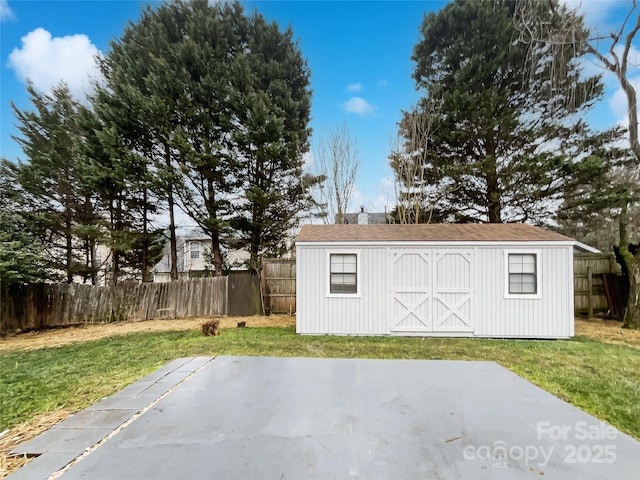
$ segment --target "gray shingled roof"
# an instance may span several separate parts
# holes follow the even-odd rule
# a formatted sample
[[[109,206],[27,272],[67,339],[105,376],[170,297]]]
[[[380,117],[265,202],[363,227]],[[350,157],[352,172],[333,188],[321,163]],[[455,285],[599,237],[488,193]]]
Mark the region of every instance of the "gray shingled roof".
[[[387,224],[385,225],[304,225],[296,238],[296,242],[335,242],[372,241],[449,241],[453,242],[472,241],[573,241],[573,239],[551,231],[525,224],[425,224],[411,225]]]
[[[389,213],[379,212],[371,212],[373,213],[365,212],[361,212],[367,214],[368,224],[387,224],[391,218],[391,216]],[[349,224],[358,224],[358,218],[361,213],[349,213],[344,215],[345,221],[344,223]]]

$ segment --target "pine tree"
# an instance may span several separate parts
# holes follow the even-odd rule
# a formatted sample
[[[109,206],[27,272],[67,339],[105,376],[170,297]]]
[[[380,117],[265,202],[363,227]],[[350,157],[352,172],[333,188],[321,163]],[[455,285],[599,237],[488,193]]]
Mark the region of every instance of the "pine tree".
[[[585,178],[585,166],[580,163],[589,156],[581,142],[590,132],[577,117],[601,95],[602,87],[597,77],[583,78],[578,60],[583,52],[567,48],[564,52],[564,82],[576,85],[576,101],[554,93],[541,77],[524,75],[529,48],[518,40],[519,33],[514,24],[515,2],[507,1],[488,2],[472,0],[453,2],[438,12],[426,16],[421,28],[421,38],[414,50],[415,71],[413,75],[417,86],[425,92],[425,98],[410,115],[435,115],[429,134],[428,148],[424,151],[421,178],[432,191],[446,193],[435,205],[427,205],[425,210],[434,209],[451,221],[476,222],[520,222],[545,223],[553,216],[554,210],[566,191],[575,187],[577,180]],[[402,129],[409,148],[413,143],[410,130]],[[542,57],[537,68],[543,70],[551,67]]]
[[[155,206],[155,212],[167,211],[169,216],[170,280],[178,280],[177,259],[177,244],[175,214],[175,195],[183,176],[175,167],[177,154],[170,141],[180,114],[176,104],[182,93],[179,83],[173,80],[177,73],[169,58],[163,58],[164,54],[170,51],[170,45],[179,38],[183,29],[171,16],[159,15],[167,10],[174,11],[174,6],[168,5],[157,11],[147,6],[137,23],[128,25],[122,37],[111,42],[108,55],[100,60],[100,67],[107,87],[99,90],[102,115],[117,119],[120,125],[118,129],[124,145],[145,160],[146,168],[147,196],[155,199],[144,203]],[[144,272],[149,269],[152,263],[145,254],[141,259],[142,277],[148,277]],[[142,217],[146,220],[151,212],[146,212]],[[125,119],[117,116],[126,111]]]
[[[45,246],[38,237],[31,230],[27,214],[31,207],[26,192],[22,191],[16,177],[16,165],[4,159],[0,162],[0,226],[0,289],[13,284],[40,282],[56,278],[53,264],[49,259]],[[5,295],[3,290],[0,295]]]
[[[624,242],[625,238],[620,238],[620,222],[628,221],[630,238],[640,238],[640,193],[637,173],[633,169],[633,156],[628,149],[620,148],[621,137],[625,132],[621,130],[615,130],[604,135],[611,137],[608,143],[601,139],[596,139],[595,142],[604,146],[594,151],[594,156],[590,160],[597,169],[599,164],[600,173],[577,189],[566,194],[558,214],[558,222],[562,233],[605,251],[610,250],[611,246]]]
[[[302,170],[303,162],[302,155],[308,151],[308,144],[311,97],[308,66],[294,40],[291,28],[282,33],[276,23],[267,23],[263,17],[256,13],[248,21],[248,42],[245,54],[237,58],[243,72],[237,82],[240,95],[234,111],[240,126],[233,135],[240,160],[239,170],[241,198],[231,223],[238,232],[243,244],[247,246],[251,256],[249,264],[252,269],[259,270],[262,255],[277,255],[287,248],[284,244],[290,229],[297,225],[300,213],[308,208],[311,202],[310,189],[315,181],[310,177],[303,178]]]
[[[211,4],[203,0],[167,3],[155,9],[147,8],[136,23],[129,25],[121,39],[113,43],[102,65],[117,111],[127,107],[127,114],[134,127],[137,152],[153,160],[158,177],[165,182],[168,201],[175,195],[183,209],[211,239],[211,253],[215,274],[221,274],[224,261],[221,247],[239,234],[254,254],[274,248],[288,228],[295,224],[295,217],[308,199],[301,177],[301,156],[307,149],[309,105],[308,70],[289,31],[281,33],[275,24],[268,25],[260,15],[247,18],[238,2]]]
[[[149,194],[152,182],[146,158],[136,152],[128,142],[130,122],[124,111],[120,110],[112,103],[110,94],[102,89],[97,89],[93,101],[94,112],[86,111],[83,119],[86,136],[84,144],[85,172],[85,181],[97,197],[97,204],[102,219],[101,242],[110,247],[110,263],[109,282],[115,285],[127,270],[131,274],[139,277],[144,281],[149,280],[149,271],[158,259],[155,245],[159,240],[159,232],[149,228],[149,218],[157,210]]]
[[[67,282],[72,282],[75,274],[84,274],[86,269],[76,241],[78,230],[93,220],[86,212],[91,210],[92,197],[81,180],[83,131],[79,125],[79,117],[82,107],[72,98],[67,86],[62,84],[52,90],[51,94],[44,94],[35,90],[32,84],[28,82],[27,89],[34,111],[21,111],[12,102],[12,108],[17,119],[20,136],[13,137],[21,146],[27,161],[16,165],[16,179],[32,204],[27,222],[34,226],[34,232],[45,246],[56,268],[64,272]]]

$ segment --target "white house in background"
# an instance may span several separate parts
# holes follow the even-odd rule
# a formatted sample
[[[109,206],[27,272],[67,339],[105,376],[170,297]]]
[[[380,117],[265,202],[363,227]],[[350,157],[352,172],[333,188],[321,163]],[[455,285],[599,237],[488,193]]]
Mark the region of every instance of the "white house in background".
[[[189,230],[186,234],[177,236],[177,263],[179,279],[185,279],[207,275],[214,270],[211,261],[211,238],[198,228]],[[170,282],[170,244],[165,245],[163,257],[154,269],[154,282]],[[244,265],[251,255],[243,249],[233,249],[222,252],[230,269],[245,269]]]
[[[296,239],[297,273],[297,332],[301,334],[448,336],[524,338],[568,338],[574,335],[573,282],[573,256],[574,240],[556,233],[524,224],[422,225],[304,225]]]
[[[359,213],[350,213],[344,214],[344,224],[387,224],[391,222],[391,214],[384,212],[366,212],[362,206]],[[337,217],[336,222],[337,224]]]

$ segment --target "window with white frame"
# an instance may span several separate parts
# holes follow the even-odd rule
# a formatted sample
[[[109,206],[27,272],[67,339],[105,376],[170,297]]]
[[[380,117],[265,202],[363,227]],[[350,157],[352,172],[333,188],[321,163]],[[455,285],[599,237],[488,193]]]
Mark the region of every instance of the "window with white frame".
[[[190,242],[190,258],[193,259],[199,259],[200,257],[200,246],[199,242]]]
[[[509,295],[534,295],[538,294],[538,285],[537,256],[535,253],[508,253],[508,291]]]
[[[329,294],[358,294],[358,274],[357,270],[358,266],[357,258],[357,254],[353,253],[330,253],[330,265]]]

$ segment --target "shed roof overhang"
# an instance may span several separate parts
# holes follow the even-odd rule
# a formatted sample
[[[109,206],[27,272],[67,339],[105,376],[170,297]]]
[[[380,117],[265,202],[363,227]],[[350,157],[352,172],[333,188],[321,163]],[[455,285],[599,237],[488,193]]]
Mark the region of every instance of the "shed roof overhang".
[[[296,238],[296,244],[356,243],[361,244],[394,244],[399,243],[406,244],[413,243],[422,244],[427,243],[437,245],[492,243],[511,244],[519,244],[525,242],[552,244],[572,245],[577,244],[575,240],[560,234],[534,226],[523,224],[427,224],[409,225],[390,224],[386,225],[304,225]]]

